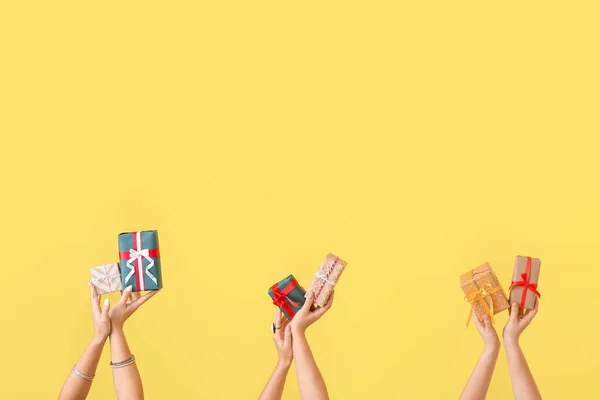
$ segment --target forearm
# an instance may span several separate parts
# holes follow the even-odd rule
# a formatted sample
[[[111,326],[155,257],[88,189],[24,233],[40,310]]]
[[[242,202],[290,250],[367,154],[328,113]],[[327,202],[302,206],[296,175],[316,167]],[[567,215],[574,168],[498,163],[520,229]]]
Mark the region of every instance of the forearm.
[[[499,353],[499,348],[492,349],[485,349],[478,361],[460,397],[460,400],[481,400],[485,399],[488,391]]]
[[[306,338],[305,332],[299,331],[293,331],[293,351],[301,396],[304,399],[316,400],[329,399],[327,389],[323,378],[317,366]]]
[[[75,368],[84,375],[91,377],[95,375],[98,363],[100,359],[106,338],[94,338],[87,347],[80,359],[75,363]],[[84,379],[76,375],[75,372],[71,371],[64,384],[58,398],[60,400],[74,400],[85,399],[91,387],[92,382]]]
[[[541,400],[541,395],[522,351],[518,342],[512,343],[505,343],[505,345],[511,381],[512,383],[515,400]]]
[[[120,368],[113,368],[113,376],[115,389],[118,399],[134,400],[143,399],[143,388],[140,375],[136,363]],[[111,358],[113,363],[121,362],[130,358],[132,354],[129,348],[122,328],[113,328],[110,337]]]
[[[290,363],[283,362],[279,361],[271,377],[267,383],[260,396],[258,400],[278,400],[282,398],[282,396],[288,372],[291,365]]]

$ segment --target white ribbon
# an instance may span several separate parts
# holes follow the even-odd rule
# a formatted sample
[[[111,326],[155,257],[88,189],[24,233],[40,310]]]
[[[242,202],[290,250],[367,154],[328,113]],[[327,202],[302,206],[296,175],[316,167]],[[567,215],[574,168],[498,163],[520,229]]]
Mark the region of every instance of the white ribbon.
[[[154,266],[154,261],[149,255],[148,249],[139,250],[129,249],[129,260],[127,260],[127,267],[130,268],[130,271],[126,277],[125,282],[128,282],[135,272],[135,268],[133,264],[138,258],[142,266],[143,264],[143,258],[149,261],[149,263],[145,271],[146,275],[157,285],[158,285],[156,277],[149,270]]]
[[[106,275],[100,278],[96,278],[94,277],[90,280],[93,282],[101,283],[102,282],[109,279],[110,278],[116,278],[122,276],[119,274],[114,274],[110,275]]]
[[[112,292],[113,290],[110,279],[108,278],[120,278],[121,274],[117,272],[116,274],[109,274],[108,269],[106,264],[104,265],[102,265],[102,266],[104,270],[104,275],[99,278],[95,277],[92,277],[90,281],[94,283],[100,284],[105,281],[108,281],[108,286],[109,292]],[[117,266],[117,270],[118,272],[118,268]]]
[[[336,283],[331,281],[327,279],[327,277],[318,273],[314,275],[318,278],[335,287]]]

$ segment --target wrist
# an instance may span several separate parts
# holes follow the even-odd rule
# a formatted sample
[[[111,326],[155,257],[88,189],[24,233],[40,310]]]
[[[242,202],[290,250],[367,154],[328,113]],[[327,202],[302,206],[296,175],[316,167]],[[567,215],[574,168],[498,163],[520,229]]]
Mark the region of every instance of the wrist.
[[[505,348],[510,349],[520,348],[520,346],[518,338],[511,338],[509,339],[505,338],[504,340]]]
[[[110,334],[112,335],[114,333],[123,333],[123,325],[117,325],[113,324],[111,330]]]
[[[296,336],[299,335],[303,336],[305,335],[306,327],[300,327],[293,325],[291,325],[292,336]]]
[[[280,369],[284,369],[286,370],[290,368],[292,363],[292,359],[291,358],[289,359],[279,359],[277,363],[276,368]]]
[[[483,355],[486,355],[498,357],[500,350],[500,344],[496,344],[498,345],[486,345],[484,346]]]
[[[108,335],[98,334],[94,334],[91,343],[93,345],[103,346],[105,343],[108,337]]]

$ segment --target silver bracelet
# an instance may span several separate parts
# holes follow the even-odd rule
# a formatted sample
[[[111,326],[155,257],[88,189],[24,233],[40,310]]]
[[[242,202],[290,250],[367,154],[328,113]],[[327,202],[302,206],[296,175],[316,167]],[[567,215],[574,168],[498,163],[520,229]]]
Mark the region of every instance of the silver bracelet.
[[[111,360],[110,365],[113,369],[122,368],[128,366],[134,363],[135,363],[135,356],[133,355],[128,359],[126,360],[121,362],[113,363]]]
[[[83,379],[87,381],[91,381],[94,379],[95,375],[91,376],[86,375],[82,373],[77,369],[75,365],[74,365],[72,370],[74,374]]]

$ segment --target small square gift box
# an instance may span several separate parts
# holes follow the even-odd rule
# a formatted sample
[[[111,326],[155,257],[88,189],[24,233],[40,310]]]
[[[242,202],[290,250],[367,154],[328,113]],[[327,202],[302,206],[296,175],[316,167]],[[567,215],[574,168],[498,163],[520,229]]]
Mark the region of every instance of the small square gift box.
[[[121,277],[118,263],[111,263],[94,267],[90,269],[92,279],[89,281],[95,286],[97,295],[114,292],[122,290]]]
[[[268,293],[273,300],[273,304],[279,307],[288,320],[292,320],[295,315],[301,308],[305,302],[305,295],[306,291],[301,287],[293,276],[294,275],[289,275],[289,276],[269,288]]]
[[[333,254],[328,254],[315,275],[308,289],[314,293],[314,304],[322,308],[328,302],[329,298],[343,271],[347,263],[343,260]]]
[[[483,320],[483,315],[488,314],[494,323],[494,315],[510,307],[506,294],[501,286],[497,277],[488,262],[460,276],[461,287],[465,295],[465,300],[471,304],[471,309],[467,323],[468,327],[473,310],[479,320]]]
[[[540,259],[536,258],[521,256],[517,256],[513,273],[512,282],[510,288],[510,303],[519,303],[521,311],[535,308],[536,298],[542,297],[537,288],[539,279],[541,264]]]
[[[159,290],[162,286],[160,255],[157,231],[153,230],[151,231],[145,231],[121,233],[118,238],[121,272],[122,287],[125,288],[131,285],[133,292],[147,291],[152,290]]]

